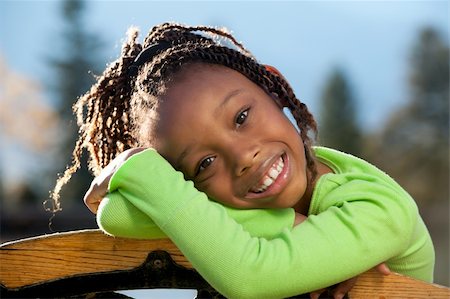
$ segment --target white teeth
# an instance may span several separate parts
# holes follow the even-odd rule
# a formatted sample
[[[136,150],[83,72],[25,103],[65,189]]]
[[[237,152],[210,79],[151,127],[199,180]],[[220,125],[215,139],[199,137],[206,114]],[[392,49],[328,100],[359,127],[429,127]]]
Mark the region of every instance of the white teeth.
[[[270,178],[265,178],[264,181],[264,183],[263,183],[265,187],[267,187],[271,185],[271,184],[275,181]]]
[[[267,173],[263,179],[263,180],[262,184],[251,189],[251,191],[255,192],[260,193],[264,191],[273,184],[274,180],[275,182],[276,180],[283,169],[284,167],[284,163],[281,157],[272,165],[272,166]]]
[[[280,171],[277,169],[272,169],[274,168],[270,169],[269,174],[269,175],[271,178],[275,178],[275,180],[278,176]]]

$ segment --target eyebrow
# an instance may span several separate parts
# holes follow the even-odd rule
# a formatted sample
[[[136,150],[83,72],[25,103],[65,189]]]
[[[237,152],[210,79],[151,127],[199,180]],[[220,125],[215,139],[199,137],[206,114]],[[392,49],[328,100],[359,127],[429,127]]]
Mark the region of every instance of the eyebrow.
[[[221,103],[215,108],[214,113],[213,111],[214,116],[218,116],[218,115],[221,111],[228,103],[232,98],[239,94],[243,92],[243,90],[241,89],[235,89],[237,90],[233,90],[226,95]]]

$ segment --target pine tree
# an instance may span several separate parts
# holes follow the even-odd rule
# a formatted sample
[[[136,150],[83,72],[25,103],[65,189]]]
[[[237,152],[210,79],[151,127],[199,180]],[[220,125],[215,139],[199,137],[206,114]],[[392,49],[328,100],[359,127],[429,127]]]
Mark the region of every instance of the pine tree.
[[[384,163],[389,170],[402,181],[419,202],[428,202],[444,198],[448,199],[448,188],[449,176],[448,171],[449,157],[449,48],[435,30],[428,28],[423,30],[417,42],[412,51],[410,74],[410,102],[404,107],[394,113],[381,134],[380,147],[388,145],[389,149],[385,154],[389,156]]]
[[[449,240],[449,128],[449,47],[437,31],[427,27],[421,32],[417,41],[412,50],[410,73],[410,101],[406,106],[393,113],[391,118],[377,139],[377,145],[373,148],[372,159],[399,182],[412,196],[416,201],[432,236],[436,251],[435,282],[448,285],[449,271],[448,267],[449,261],[448,251]]]
[[[356,118],[356,107],[348,81],[343,71],[339,69],[334,69],[330,75],[321,98],[321,108],[319,122],[319,139],[321,144],[333,148],[356,155],[361,155],[361,135]]]

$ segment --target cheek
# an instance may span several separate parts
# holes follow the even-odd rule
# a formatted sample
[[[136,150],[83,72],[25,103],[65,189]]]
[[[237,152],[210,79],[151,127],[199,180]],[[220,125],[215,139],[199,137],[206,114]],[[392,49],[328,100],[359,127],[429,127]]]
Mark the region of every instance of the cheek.
[[[267,120],[271,120],[271,126],[275,126],[278,130],[282,130],[288,132],[286,133],[292,134],[292,132],[298,133],[298,129],[295,123],[295,120],[290,112],[287,108],[282,109],[277,106],[273,103],[268,104],[265,108],[264,113],[265,114],[262,118]]]
[[[208,182],[208,186],[199,187],[198,189],[203,192],[206,193],[209,198],[217,202],[228,205],[232,201],[233,195],[232,191],[232,187],[226,179],[216,179],[216,178]]]

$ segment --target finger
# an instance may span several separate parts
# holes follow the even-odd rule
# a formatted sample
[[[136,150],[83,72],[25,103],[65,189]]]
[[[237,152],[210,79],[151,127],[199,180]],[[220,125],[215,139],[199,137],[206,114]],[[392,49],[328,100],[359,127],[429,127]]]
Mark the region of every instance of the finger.
[[[90,196],[84,200],[85,204],[92,213],[96,214],[98,207],[100,203],[103,198],[104,197],[94,197]]]
[[[319,289],[321,290],[317,290],[310,293],[310,298],[313,299],[319,299],[320,295],[326,290],[324,289]]]
[[[90,186],[83,199],[86,206],[95,214],[97,211],[100,203],[106,195],[108,191],[109,184],[112,177],[116,171],[127,159],[133,155],[146,149],[141,147],[139,148],[132,148],[125,151],[120,154],[110,163],[104,168],[101,172],[92,182]]]
[[[337,286],[333,291],[333,298],[337,299],[341,299],[353,288],[356,283],[357,279],[356,277],[350,279],[340,283]]]
[[[95,214],[97,212],[99,204],[106,194],[107,193],[105,189],[100,187],[99,187],[95,179],[91,184],[90,188],[88,190],[84,196],[83,200],[84,200],[85,205]]]
[[[94,214],[97,214],[98,208],[100,204],[100,201],[95,203],[89,203],[91,204],[87,205],[88,209]]]
[[[384,275],[388,275],[392,273],[391,272],[388,266],[384,263],[377,265],[375,268],[378,272]]]

